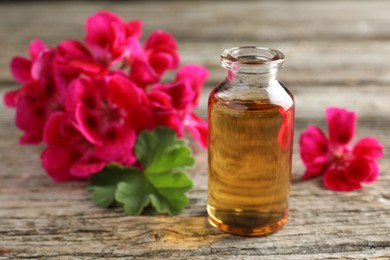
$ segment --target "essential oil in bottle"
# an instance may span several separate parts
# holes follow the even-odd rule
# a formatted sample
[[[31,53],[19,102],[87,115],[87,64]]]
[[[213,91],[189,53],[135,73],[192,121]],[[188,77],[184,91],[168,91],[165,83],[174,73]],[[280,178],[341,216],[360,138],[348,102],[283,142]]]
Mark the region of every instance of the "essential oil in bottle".
[[[257,236],[271,233],[279,229],[287,222],[291,169],[294,110],[294,103],[291,93],[281,84],[276,79],[276,72],[284,58],[283,54],[275,50],[255,47],[243,47],[226,50],[222,56],[222,65],[228,69],[228,77],[211,92],[209,100],[209,148],[208,152],[209,160],[208,209],[209,223],[224,231],[239,235],[250,236]]]

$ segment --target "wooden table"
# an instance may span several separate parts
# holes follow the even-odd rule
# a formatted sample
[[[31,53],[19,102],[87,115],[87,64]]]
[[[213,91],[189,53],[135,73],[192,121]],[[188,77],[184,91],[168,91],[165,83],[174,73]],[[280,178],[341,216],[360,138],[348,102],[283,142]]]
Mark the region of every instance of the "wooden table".
[[[84,18],[99,10],[106,9],[119,13],[124,19],[143,19],[145,35],[158,27],[171,32],[178,40],[183,63],[199,63],[207,67],[211,74],[204,89],[199,113],[205,117],[207,95],[213,86],[224,77],[225,71],[219,67],[219,54],[226,48],[238,45],[259,45],[272,47],[283,51],[287,56],[285,68],[279,77],[295,94],[297,105],[295,145],[299,136],[308,124],[317,124],[325,128],[324,109],[329,106],[340,106],[358,112],[358,137],[370,135],[379,138],[385,147],[385,157],[380,161],[381,173],[377,182],[357,192],[337,193],[324,189],[320,180],[300,181],[304,169],[295,146],[289,223],[282,230],[270,236],[258,238],[244,238],[223,233],[209,226],[206,219],[207,175],[206,151],[194,146],[198,165],[191,173],[195,185],[190,194],[190,205],[181,215],[173,217],[163,216],[126,216],[119,210],[106,210],[92,206],[84,182],[54,183],[40,167],[39,156],[42,146],[18,146],[19,133],[13,123],[14,112],[0,104],[0,259],[20,258],[59,259],[133,258],[214,259],[390,259],[390,253],[390,116],[390,1],[291,1],[275,1],[109,1],[63,1],[0,3],[0,95],[18,86],[9,75],[8,62],[15,54],[27,54],[28,43],[34,38],[39,38],[52,45],[69,38],[82,38],[84,33]]]

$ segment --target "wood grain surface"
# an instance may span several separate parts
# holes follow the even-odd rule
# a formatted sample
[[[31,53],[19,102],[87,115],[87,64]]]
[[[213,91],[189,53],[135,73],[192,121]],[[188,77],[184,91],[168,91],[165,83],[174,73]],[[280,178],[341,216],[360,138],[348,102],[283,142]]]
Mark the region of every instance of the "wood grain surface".
[[[17,141],[21,134],[14,126],[14,111],[0,105],[0,259],[109,259],[113,258],[134,259],[382,259],[390,259],[390,115],[390,1],[335,1],[329,0],[303,1],[86,1],[0,2],[0,95],[19,86],[11,78],[7,65],[14,55],[26,55],[29,42],[37,37],[52,45],[69,38],[83,39],[85,18],[97,11],[105,9],[116,12],[125,19],[143,19],[145,35],[158,28],[169,31],[178,39],[182,63],[199,63],[210,69],[210,76],[204,89],[198,112],[205,117],[208,92],[224,77],[225,71],[219,67],[219,55],[224,49],[238,45],[261,45],[278,49],[286,54],[286,64],[279,77],[295,94],[297,107],[293,173],[289,222],[283,229],[273,235],[257,238],[244,238],[223,233],[209,226],[206,215],[207,185],[207,152],[193,144],[198,166],[190,172],[195,186],[189,194],[191,203],[182,214],[174,217],[146,214],[134,217],[124,215],[120,209],[108,210],[97,208],[91,204],[84,182],[55,183],[46,175],[39,162],[39,155],[44,146],[20,146]],[[325,129],[324,109],[329,106],[341,106],[358,112],[357,138],[368,135],[378,137],[385,147],[385,157],[380,161],[381,173],[378,181],[357,192],[339,193],[324,189],[320,180],[300,181],[304,169],[299,158],[297,142],[300,133],[310,124],[317,124]]]

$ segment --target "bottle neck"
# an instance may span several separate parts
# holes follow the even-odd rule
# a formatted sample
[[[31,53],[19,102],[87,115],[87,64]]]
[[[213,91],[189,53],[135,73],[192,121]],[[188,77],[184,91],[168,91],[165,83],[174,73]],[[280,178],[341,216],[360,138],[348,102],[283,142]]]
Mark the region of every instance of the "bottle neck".
[[[267,86],[271,82],[276,80],[277,73],[284,61],[284,55],[279,51],[272,49],[253,46],[245,46],[241,47],[237,47],[225,50],[221,55],[221,65],[228,71],[227,80],[235,85],[258,86]]]
[[[263,73],[246,73],[234,72],[230,70],[227,71],[227,75],[226,80],[230,82],[232,84],[239,86],[245,86],[264,87],[269,86],[271,82],[275,81],[277,76],[277,69],[273,69]]]

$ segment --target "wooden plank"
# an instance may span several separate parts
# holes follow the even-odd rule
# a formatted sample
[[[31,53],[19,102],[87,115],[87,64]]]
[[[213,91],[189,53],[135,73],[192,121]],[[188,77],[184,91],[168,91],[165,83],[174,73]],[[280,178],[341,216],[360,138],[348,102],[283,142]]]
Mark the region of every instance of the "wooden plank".
[[[0,160],[2,164],[0,191],[0,244],[4,257],[25,257],[66,259],[72,257],[97,258],[95,257],[190,258],[197,257],[201,259],[211,255],[221,258],[228,256],[248,259],[279,259],[288,255],[289,259],[312,259],[335,258],[346,256],[356,258],[363,257],[388,257],[390,224],[388,220],[390,216],[390,194],[388,189],[390,165],[387,154],[381,162],[381,170],[383,174],[375,184],[367,187],[362,191],[347,193],[335,193],[322,188],[320,180],[299,181],[303,168],[299,160],[297,146],[294,151],[293,172],[293,180],[290,203],[291,211],[290,221],[283,230],[271,236],[260,238],[241,238],[225,234],[209,226],[206,219],[207,165],[205,151],[194,145],[198,166],[190,172],[195,185],[190,194],[190,204],[183,214],[177,217],[153,216],[146,215],[137,217],[125,216],[119,209],[112,211],[96,208],[91,203],[83,182],[55,183],[45,174],[39,163],[39,154],[43,147],[26,147],[17,145],[18,132],[14,130],[12,120],[13,113],[7,110],[0,119],[0,151]],[[390,121],[376,121],[363,124],[358,129],[360,135],[372,134],[382,141],[386,150],[390,150],[390,140],[386,130],[390,127]],[[297,123],[295,142],[309,120]],[[305,103],[306,111],[312,111],[316,106]],[[297,99],[306,100],[301,93],[297,93]],[[301,113],[298,119],[307,116]]]
[[[139,18],[145,21],[145,35],[157,28],[162,28],[172,33],[178,39],[184,63],[198,63],[210,68],[212,82],[216,82],[223,75],[218,68],[218,57],[223,49],[238,45],[259,45],[270,46],[282,50],[287,56],[286,70],[283,74],[287,81],[299,85],[310,85],[319,81],[325,84],[341,84],[352,85],[376,82],[386,86],[390,83],[389,67],[385,53],[389,53],[388,37],[390,28],[387,26],[390,18],[387,14],[390,4],[386,1],[361,2],[352,6],[349,1],[330,1],[324,6],[321,1],[280,1],[252,2],[245,4],[237,3],[233,1],[222,4],[217,2],[202,2],[197,4],[176,2],[158,2],[149,1],[128,3],[82,2],[77,4],[65,2],[37,2],[25,8],[19,3],[0,3],[0,11],[2,19],[0,23],[0,35],[4,35],[0,44],[0,67],[6,68],[12,56],[27,53],[28,43],[35,38],[40,38],[53,46],[62,40],[72,38],[82,39],[84,32],[84,21],[87,16],[99,10],[104,9],[115,11],[127,19]],[[0,74],[0,82],[10,82],[11,78],[7,69],[1,69]],[[246,14],[246,20],[242,19],[242,14]]]
[[[272,236],[259,239],[244,239],[223,234],[207,225],[205,209],[206,199],[206,154],[198,149],[196,156],[198,167],[190,172],[195,183],[194,189],[190,194],[190,205],[183,214],[178,217],[151,216],[131,217],[124,216],[119,210],[109,211],[96,208],[90,202],[83,183],[54,183],[45,175],[39,164],[38,158],[41,147],[24,147],[16,145],[17,132],[8,130],[1,134],[1,159],[2,165],[0,191],[0,247],[11,251],[4,256],[23,257],[88,257],[120,256],[165,257],[176,256],[180,258],[195,256],[217,255],[221,257],[226,254],[244,257],[251,255],[269,259],[276,259],[285,254],[291,254],[292,259],[321,259],[327,257],[361,257],[388,256],[385,249],[390,247],[389,230],[390,195],[388,189],[390,164],[387,156],[381,163],[381,170],[383,174],[375,184],[365,188],[362,192],[339,194],[324,190],[320,185],[320,180],[304,182],[298,180],[302,170],[295,150],[294,157],[294,171],[291,198],[291,216],[289,224],[280,232]],[[388,152],[390,144],[386,131],[390,125],[375,123],[359,127],[360,133],[374,135],[382,140]],[[300,126],[297,131],[304,130]]]
[[[361,43],[359,42],[347,44],[342,41],[330,43],[317,41],[315,42],[270,42],[266,44],[280,50],[286,54],[286,62],[284,67],[280,73],[280,77],[287,85],[306,86],[315,86],[334,85],[341,86],[377,85],[386,87],[390,85],[390,65],[383,53],[390,53],[390,44],[378,41],[367,43]],[[220,58],[220,53],[226,48],[235,46],[235,44],[227,42],[222,44],[212,43],[179,43],[179,51],[181,55],[182,64],[194,63],[203,65],[211,72],[208,81],[211,85],[216,84],[225,77],[226,71],[219,66]],[[12,45],[6,47],[0,59],[0,67],[5,68],[0,71],[0,87],[6,85],[12,84],[13,80],[7,67],[12,57],[16,55],[26,55],[28,48],[28,42],[24,42],[24,46]],[[249,42],[245,42],[241,45],[247,45],[252,44]]]
[[[233,1],[228,1],[221,4],[217,1],[203,1],[196,4],[176,1],[163,2],[159,1],[119,2],[80,2],[75,5],[64,1],[54,3],[40,2],[29,4],[29,8],[19,8],[23,5],[16,3],[2,3],[3,21],[3,30],[15,29],[14,33],[19,32],[34,34],[30,29],[40,29],[41,24],[48,22],[47,28],[63,28],[59,30],[46,30],[41,34],[54,35],[63,30],[74,35],[73,27],[80,28],[75,31],[81,34],[82,30],[79,26],[87,15],[102,9],[112,10],[129,19],[139,18],[145,20],[145,26],[150,29],[160,27],[168,29],[184,39],[191,41],[197,41],[201,39],[208,41],[220,39],[224,41],[229,37],[245,39],[281,40],[326,39],[334,38],[355,39],[367,36],[366,40],[375,38],[388,39],[387,34],[389,30],[387,25],[389,2],[379,1],[360,2],[353,4],[349,1],[328,1],[325,6],[322,1],[246,1],[246,3]],[[53,17],[51,12],[55,10],[62,10]]]
[[[15,145],[17,136],[14,130],[2,134],[1,150],[8,153],[1,153],[1,161],[6,162],[1,172],[2,181],[0,185],[0,247],[9,251],[3,256],[20,258],[71,257],[150,257],[154,258],[169,257],[186,258],[191,257],[222,256],[251,257],[258,259],[277,259],[286,255],[294,259],[322,259],[328,257],[369,257],[390,256],[386,251],[390,246],[389,232],[390,202],[390,194],[387,185],[390,180],[389,174],[382,175],[377,182],[361,191],[348,193],[336,193],[322,189],[319,179],[303,182],[298,179],[303,167],[299,164],[295,153],[293,181],[291,195],[291,214],[289,224],[281,231],[269,237],[248,239],[228,235],[211,228],[206,221],[206,182],[207,178],[206,153],[200,150],[196,154],[198,167],[190,172],[195,183],[194,189],[190,194],[190,205],[183,214],[177,217],[153,216],[144,216],[134,217],[124,216],[120,210],[110,211],[94,207],[89,200],[84,183],[79,182],[63,183],[55,183],[45,175],[38,162],[40,147],[23,147]],[[383,129],[390,127],[388,123],[384,126],[376,124],[359,128],[363,133],[381,132],[380,138],[385,138]],[[382,172],[388,173],[390,169],[389,159],[381,162]],[[386,149],[390,149],[390,142],[386,141]],[[22,157],[24,163],[19,163]]]

